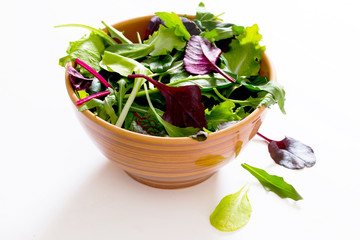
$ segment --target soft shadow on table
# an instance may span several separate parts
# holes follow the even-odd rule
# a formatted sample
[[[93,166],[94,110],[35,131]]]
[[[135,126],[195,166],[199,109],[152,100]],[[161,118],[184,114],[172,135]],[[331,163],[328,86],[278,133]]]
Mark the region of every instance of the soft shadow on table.
[[[79,240],[83,239],[90,240],[99,239],[103,240],[122,239],[186,239],[214,239],[217,234],[215,229],[209,224],[209,216],[218,202],[218,172],[205,182],[189,188],[173,190],[166,190],[149,187],[139,183],[132,179],[121,169],[105,159],[103,165],[72,195],[65,197],[64,204],[60,206],[58,213],[43,232],[42,240]]]

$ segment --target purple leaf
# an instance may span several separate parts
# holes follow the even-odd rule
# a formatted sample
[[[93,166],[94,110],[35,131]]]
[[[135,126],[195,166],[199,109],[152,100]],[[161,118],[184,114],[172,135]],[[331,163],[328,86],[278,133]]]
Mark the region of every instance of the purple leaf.
[[[155,16],[151,18],[146,29],[144,39],[146,39],[156,31],[159,29],[159,25],[164,25],[165,27],[165,23],[159,16]],[[201,31],[194,22],[184,17],[180,17],[181,20],[190,35],[198,35],[202,32]]]
[[[209,41],[201,36],[194,35],[190,37],[186,48],[184,60],[183,59],[185,70],[192,74],[207,74],[213,71],[220,73],[222,75],[228,80],[235,83],[235,79],[232,78],[216,65],[216,62],[222,52],[221,50],[215,46]]]
[[[191,85],[179,87],[172,87],[168,86],[149,77],[145,75],[139,74],[128,75],[128,78],[144,78],[150,82],[161,92],[165,99],[166,106],[166,110],[163,115],[163,119],[173,125],[180,127],[187,127],[202,128],[207,126],[204,106],[201,100],[201,89],[196,85]]]
[[[268,138],[259,133],[256,133],[260,136],[269,142],[268,147],[269,152],[273,160],[278,164],[290,169],[302,169],[305,167],[310,167],[314,166],[316,162],[316,158],[314,152],[312,148],[295,139],[290,137],[286,137],[280,141],[275,141]]]
[[[69,75],[70,81],[76,91],[80,91],[82,90],[87,91],[91,85],[92,83],[92,79],[87,78],[83,77],[81,73],[80,73],[74,68],[70,66],[68,66],[67,69]]]
[[[144,39],[146,39],[156,31],[159,29],[159,25],[164,25],[165,22],[158,16],[155,16],[151,18],[146,29],[145,35]]]

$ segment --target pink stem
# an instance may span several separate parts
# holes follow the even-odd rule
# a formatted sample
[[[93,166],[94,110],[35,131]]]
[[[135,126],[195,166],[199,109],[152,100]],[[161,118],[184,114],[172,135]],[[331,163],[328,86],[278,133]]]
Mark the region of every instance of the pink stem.
[[[215,64],[213,64],[213,66],[218,73],[219,73],[224,77],[231,82],[236,83],[236,80],[230,76],[221,69]]]
[[[270,143],[271,142],[275,140],[273,140],[268,138],[258,132],[257,131],[257,135],[258,135]]]
[[[113,88],[101,75],[88,65],[86,63],[81,60],[77,58],[76,59],[76,63],[83,67],[84,68],[92,74],[101,82],[107,87],[109,88]]]
[[[97,93],[94,94],[79,100],[76,103],[76,105],[80,105],[92,99],[108,95],[109,93],[110,95],[110,91],[109,90],[105,90],[105,91]]]

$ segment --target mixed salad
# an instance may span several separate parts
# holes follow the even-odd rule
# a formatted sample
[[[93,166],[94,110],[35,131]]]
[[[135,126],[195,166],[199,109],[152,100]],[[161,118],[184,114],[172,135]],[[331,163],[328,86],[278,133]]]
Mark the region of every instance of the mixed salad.
[[[67,50],[67,55],[59,60],[59,64],[67,68],[74,89],[79,99],[76,105],[81,105],[79,111],[90,110],[97,116],[112,124],[135,132],[157,136],[181,137],[190,136],[201,140],[206,134],[220,130],[243,119],[258,107],[277,104],[284,114],[285,91],[279,83],[259,74],[261,59],[266,47],[260,45],[261,36],[257,25],[246,27],[222,21],[219,17],[207,11],[203,3],[200,3],[194,19],[172,13],[158,12],[150,20],[144,37],[135,43],[126,38],[126,32],[121,32],[103,22],[109,34],[101,30],[78,24],[61,25],[57,27],[71,26],[88,28],[91,32],[80,39],[71,43]],[[68,62],[75,62],[77,66],[73,67]]]

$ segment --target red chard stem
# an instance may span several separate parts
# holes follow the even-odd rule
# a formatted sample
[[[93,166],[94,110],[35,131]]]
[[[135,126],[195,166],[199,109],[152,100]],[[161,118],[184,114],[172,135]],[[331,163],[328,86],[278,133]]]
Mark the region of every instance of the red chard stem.
[[[92,74],[101,82],[108,88],[113,88],[102,76],[91,67],[87,64],[81,60],[77,58],[75,62],[84,68]]]

